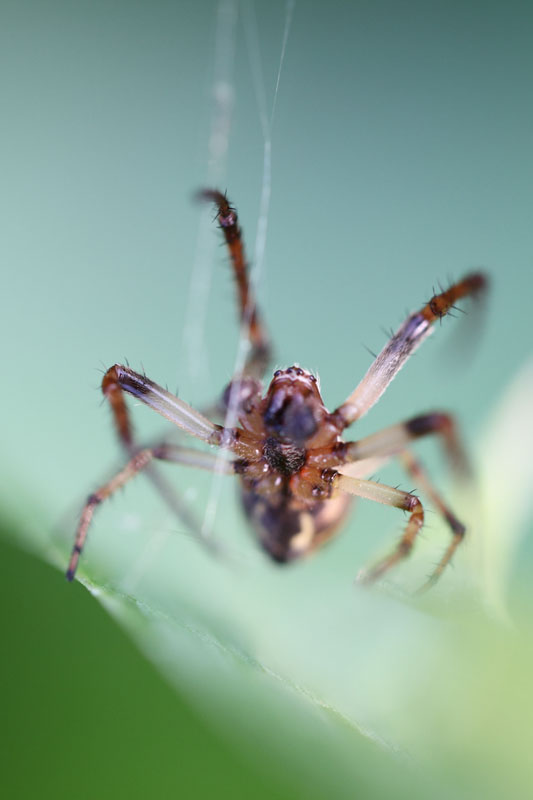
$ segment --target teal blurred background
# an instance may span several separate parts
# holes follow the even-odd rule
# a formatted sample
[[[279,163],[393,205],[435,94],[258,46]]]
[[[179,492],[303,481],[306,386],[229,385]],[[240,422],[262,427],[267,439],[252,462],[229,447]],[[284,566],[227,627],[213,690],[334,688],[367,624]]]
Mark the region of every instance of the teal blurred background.
[[[260,212],[265,142],[260,119],[261,105],[272,108],[288,12],[284,2],[237,6],[230,2],[3,2],[1,6],[2,167],[0,262],[3,268],[2,363],[4,376],[1,487],[6,536],[63,569],[82,498],[120,462],[107,409],[100,403],[100,370],[125,359],[196,406],[214,397],[230,376],[238,341],[232,286],[209,211],[194,204],[193,193],[215,176],[236,204],[253,258]],[[274,338],[278,366],[296,362],[319,372],[326,404],[333,408],[350,392],[371,361],[365,346],[376,352],[386,340],[381,328],[395,327],[430,294],[433,286],[481,266],[492,276],[486,316],[446,321],[359,427],[362,434],[429,408],[448,408],[458,415],[472,453],[478,453],[487,417],[531,351],[533,172],[533,105],[531,97],[533,11],[528,3],[446,2],[303,2],[295,4],[280,80],[272,132],[272,189],[266,249],[257,290]],[[6,547],[3,613],[7,650],[4,683],[12,697],[33,697],[25,726],[14,703],[3,724],[10,759],[3,773],[12,797],[33,794],[49,770],[49,796],[78,792],[147,794],[133,765],[144,763],[155,796],[181,790],[182,768],[169,767],[171,731],[191,749],[179,764],[198,764],[183,780],[210,797],[214,791],[202,771],[218,774],[218,793],[243,791],[247,781],[262,782],[266,791],[296,796],[298,780],[275,769],[259,772],[199,719],[146,664],[79,585],[63,586],[61,575]],[[109,585],[150,570],[159,555],[150,550],[151,533],[165,537],[175,524],[141,480],[98,516],[83,568]],[[385,546],[398,521],[382,510],[360,506],[355,536],[345,535],[296,582],[351,582],[359,567]],[[127,715],[107,740],[106,752],[131,728],[131,707],[143,736],[121,742],[122,757],[102,759],[97,722],[83,723],[91,707]],[[216,527],[247,560],[256,558],[239,519],[233,488],[222,497]],[[213,160],[214,86],[232,98],[227,159]],[[210,490],[208,478],[176,470],[189,500],[200,510]],[[144,440],[163,429],[159,420],[141,410],[134,418]],[[524,540],[516,581],[528,579],[533,555],[531,541]],[[84,689],[78,717],[73,711],[72,669]],[[121,706],[115,706],[110,680],[121,686],[119,664],[127,677]],[[45,741],[55,745],[46,763],[30,757]],[[33,626],[30,608],[46,609],[47,626]],[[440,474],[440,460],[429,446],[426,460]],[[64,721],[51,739],[47,719]],[[79,753],[79,774],[71,768],[74,748]],[[192,573],[201,595],[204,572]],[[519,602],[529,608],[526,588]],[[102,784],[91,789],[94,773]]]

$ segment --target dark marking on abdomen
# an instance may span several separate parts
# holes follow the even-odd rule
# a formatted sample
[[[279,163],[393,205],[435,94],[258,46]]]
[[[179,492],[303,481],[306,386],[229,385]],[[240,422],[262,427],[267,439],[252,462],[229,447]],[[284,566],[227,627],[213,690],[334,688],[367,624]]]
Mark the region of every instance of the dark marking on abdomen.
[[[323,502],[315,502],[309,506],[299,502],[289,493],[278,496],[274,503],[269,498],[251,491],[241,490],[241,500],[245,513],[257,534],[260,545],[276,563],[285,564],[310,552],[328,540],[337,530],[344,520],[349,509],[352,498],[347,495]],[[312,536],[305,548],[293,548],[292,543],[302,532],[302,525],[304,518],[307,525],[313,524]]]

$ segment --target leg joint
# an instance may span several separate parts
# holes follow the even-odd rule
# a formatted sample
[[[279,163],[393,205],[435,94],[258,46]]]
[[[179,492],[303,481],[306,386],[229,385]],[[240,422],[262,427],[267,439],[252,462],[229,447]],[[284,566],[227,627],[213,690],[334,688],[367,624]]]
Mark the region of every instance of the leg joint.
[[[461,540],[464,537],[466,530],[465,526],[458,520],[452,512],[445,510],[445,518],[453,532],[454,536]]]
[[[406,501],[405,510],[411,513],[423,513],[422,503],[417,496],[409,494],[406,497]]]
[[[101,503],[103,499],[98,493],[93,493],[88,496],[87,501],[87,506],[92,506],[97,505]]]
[[[402,538],[398,544],[397,550],[398,554],[401,558],[407,557],[410,553],[412,549],[413,545],[413,539]]]
[[[108,369],[103,378],[101,387],[104,395],[107,396],[115,390],[119,388],[119,380],[117,372],[117,364]]]
[[[414,439],[434,432],[445,432],[451,430],[454,424],[451,416],[445,413],[437,412],[427,414],[418,416],[413,418],[405,423],[405,427],[408,432]]]

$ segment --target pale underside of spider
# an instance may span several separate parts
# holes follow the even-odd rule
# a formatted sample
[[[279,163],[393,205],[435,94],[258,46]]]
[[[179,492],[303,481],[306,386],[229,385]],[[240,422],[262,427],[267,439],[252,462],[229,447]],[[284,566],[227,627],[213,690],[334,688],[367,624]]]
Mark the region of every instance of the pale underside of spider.
[[[419,437],[438,434],[455,470],[465,470],[466,462],[452,416],[439,410],[422,414],[356,441],[343,441],[344,430],[370,410],[411,355],[433,330],[433,324],[449,313],[460,299],[480,293],[487,285],[486,275],[475,271],[433,297],[418,311],[409,316],[381,351],[355,389],[337,409],[329,413],[322,400],[316,377],[298,366],[276,371],[264,396],[261,382],[271,357],[271,345],[250,287],[243,239],[236,212],[225,195],[216,190],[204,190],[199,196],[216,205],[219,224],[225,238],[237,287],[239,313],[248,343],[248,353],[242,372],[228,384],[217,407],[222,419],[233,418],[231,425],[217,423],[128,366],[114,365],[105,374],[101,388],[111,407],[117,432],[129,459],[125,467],[86,499],[66,576],[73,580],[95,508],[142,470],[147,473],[172,509],[200,537],[199,528],[180,499],[154,470],[154,460],[168,461],[238,476],[244,510],[256,533],[260,544],[275,562],[285,563],[312,552],[335,534],[348,515],[351,496],[361,497],[404,510],[409,515],[403,535],[390,554],[359,575],[363,581],[372,582],[409,554],[424,523],[424,509],[417,495],[366,479],[391,458],[398,458],[445,519],[451,531],[451,541],[424,587],[430,585],[440,576],[464,536],[465,529],[441,497],[410,450],[410,443]],[[230,460],[221,460],[217,453],[168,443],[141,448],[135,443],[125,398],[129,393],[194,438],[230,453]]]

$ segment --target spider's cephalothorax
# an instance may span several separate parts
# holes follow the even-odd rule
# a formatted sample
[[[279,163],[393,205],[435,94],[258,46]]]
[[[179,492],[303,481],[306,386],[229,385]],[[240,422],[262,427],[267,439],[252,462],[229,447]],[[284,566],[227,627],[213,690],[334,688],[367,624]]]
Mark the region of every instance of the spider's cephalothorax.
[[[464,471],[466,463],[451,416],[439,411],[422,414],[354,442],[341,439],[345,429],[369,411],[413,352],[433,330],[433,323],[447,314],[463,297],[476,295],[488,285],[485,275],[476,271],[430,299],[421,309],[409,316],[381,351],[349,397],[332,414],[325,408],[315,377],[297,365],[276,372],[263,398],[261,381],[271,356],[270,342],[249,284],[247,266],[238,216],[225,195],[216,190],[205,190],[199,196],[216,204],[219,224],[225,238],[237,286],[239,313],[250,347],[242,372],[232,379],[216,408],[227,418],[224,425],[217,424],[152,381],[123,365],[115,365],[106,372],[101,387],[112,408],[117,432],[130,459],[122,471],[89,497],[83,510],[66,576],[73,579],[95,507],[142,470],[146,471],[171,509],[202,539],[201,529],[178,497],[155,470],[153,460],[170,461],[239,476],[243,506],[265,551],[277,562],[285,562],[311,552],[333,535],[344,519],[353,495],[405,510],[410,515],[402,539],[389,555],[363,574],[368,582],[376,579],[409,553],[424,522],[424,510],[417,495],[366,479],[389,460],[398,457],[450,526],[452,539],[427,584],[439,578],[466,531],[433,486],[409,446],[420,436],[438,434],[455,468]],[[166,443],[140,449],[135,444],[124,395],[131,394],[196,439],[231,452],[233,460],[220,460],[214,453]]]
[[[256,435],[264,443],[264,454],[270,466],[285,475],[291,475],[300,469],[307,450],[323,446],[337,440],[342,428],[337,420],[325,408],[315,376],[296,365],[284,370],[276,370],[264,398],[261,397],[259,385],[252,396],[247,382],[239,382],[236,390],[238,394],[237,413],[239,421],[246,430]],[[229,388],[234,392],[234,383]]]
[[[277,370],[271,383],[261,413],[267,435],[281,444],[291,445],[297,448],[304,448],[312,439],[327,416],[327,412],[320,395],[315,377],[296,365],[285,370]]]

